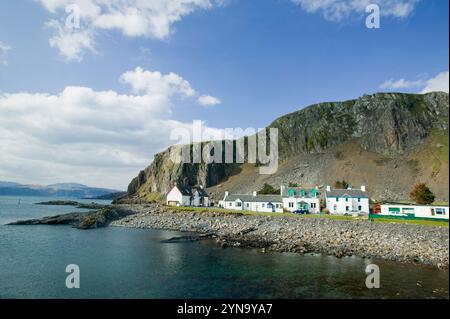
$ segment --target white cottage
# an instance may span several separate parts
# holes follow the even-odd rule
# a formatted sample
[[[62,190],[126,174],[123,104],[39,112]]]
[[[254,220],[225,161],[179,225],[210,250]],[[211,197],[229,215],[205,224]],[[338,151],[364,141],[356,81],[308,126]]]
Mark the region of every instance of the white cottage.
[[[330,214],[336,214],[340,215],[362,213],[369,213],[369,198],[364,185],[359,189],[336,189],[332,190],[330,186],[326,186],[325,196],[326,208],[329,210]]]
[[[436,219],[449,220],[449,206],[425,205],[415,205],[396,203],[385,203],[380,205],[381,212],[377,215],[388,216],[400,217],[407,218],[419,218]]]
[[[175,185],[172,189],[167,195],[166,200],[166,204],[170,206],[187,206],[202,207],[206,207],[210,206],[210,202],[209,197],[207,193],[202,186],[198,187],[183,186]]]
[[[278,195],[259,195],[254,191],[252,195],[238,194],[229,194],[229,192],[225,192],[225,195],[223,200],[219,202],[219,205],[226,209],[237,210],[245,210],[259,212],[283,212],[282,196]]]
[[[318,188],[314,188],[290,187],[281,186],[281,194],[284,208],[289,211],[292,212],[300,210],[302,211],[306,211],[312,214],[316,214],[320,213],[320,203],[319,192]]]

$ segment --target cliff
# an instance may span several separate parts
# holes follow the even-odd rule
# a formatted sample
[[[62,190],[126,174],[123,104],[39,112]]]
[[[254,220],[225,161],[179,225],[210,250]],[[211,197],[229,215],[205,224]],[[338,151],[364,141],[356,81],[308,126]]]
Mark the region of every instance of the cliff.
[[[159,199],[176,183],[207,186],[214,199],[220,198],[225,190],[248,192],[260,188],[265,181],[273,185],[291,182],[307,185],[318,185],[331,184],[337,180],[344,179],[356,186],[363,183],[367,186],[371,196],[377,199],[407,199],[409,191],[414,183],[420,181],[427,182],[440,200],[448,200],[448,131],[449,99],[447,93],[435,92],[426,94],[380,93],[342,102],[329,102],[312,105],[277,119],[268,126],[279,129],[279,145],[280,167],[274,175],[259,175],[255,164],[177,164],[172,161],[170,155],[171,148],[155,156],[153,162],[129,183],[127,200],[151,201]]]

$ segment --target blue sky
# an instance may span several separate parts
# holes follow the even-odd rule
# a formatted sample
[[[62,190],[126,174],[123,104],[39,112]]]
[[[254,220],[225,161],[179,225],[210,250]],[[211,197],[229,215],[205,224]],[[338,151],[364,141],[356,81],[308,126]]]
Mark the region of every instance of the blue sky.
[[[126,24],[132,19],[118,15],[114,17],[103,7],[102,15],[81,7],[81,32],[85,32],[92,49],[81,47],[79,53],[68,57],[66,48],[51,44],[51,39],[64,40],[55,24],[62,24],[67,16],[65,6],[78,1],[54,0],[0,1],[0,115],[11,127],[0,139],[0,179],[31,183],[49,183],[67,181],[83,182],[91,185],[124,188],[132,176],[151,161],[154,153],[170,145],[168,134],[175,124],[186,125],[197,119],[212,129],[257,127],[264,127],[277,117],[317,102],[343,100],[381,91],[422,92],[448,86],[448,0],[416,0],[370,1],[380,4],[381,16],[381,29],[367,29],[365,23],[364,0],[351,1],[335,0],[348,5],[341,11],[324,1],[299,0],[170,0],[176,4],[171,9],[163,8],[154,0],[155,7],[142,8],[144,22],[151,21],[152,25]],[[139,96],[152,102],[156,96],[162,99],[148,110],[120,109],[133,96]],[[61,95],[66,87],[89,88],[93,96],[77,103],[67,102],[76,94],[69,90],[64,99]],[[85,110],[86,117],[69,117],[81,103],[91,103]],[[107,104],[98,95],[105,90],[117,94]],[[200,105],[200,96],[214,97],[215,105]],[[115,8],[114,14],[122,13],[140,1],[127,0],[128,8]],[[69,147],[74,151],[66,156],[49,155],[50,150],[62,152]],[[28,118],[24,118],[21,109],[33,110]],[[152,16],[157,10],[161,18],[155,24]],[[147,117],[161,122],[149,124],[142,120]],[[125,72],[130,72],[128,80],[120,79]],[[106,165],[102,164],[103,157],[111,159]],[[105,124],[107,118],[117,126]],[[139,122],[133,132],[133,120]],[[178,76],[164,78],[172,72]],[[50,20],[55,21],[52,27],[47,25]],[[192,91],[186,91],[186,81]],[[131,139],[121,138],[128,133]],[[95,5],[98,0],[88,0]]]

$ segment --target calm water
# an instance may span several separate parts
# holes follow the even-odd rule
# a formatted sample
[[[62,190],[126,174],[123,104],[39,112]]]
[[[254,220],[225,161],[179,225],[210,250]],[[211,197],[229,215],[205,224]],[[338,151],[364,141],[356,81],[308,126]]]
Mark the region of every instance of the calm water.
[[[183,234],[176,232],[126,229],[113,227],[86,231],[77,230],[67,226],[11,226],[1,225],[0,230],[0,298],[221,298],[448,298],[449,272],[422,266],[405,265],[389,262],[365,260],[354,257],[340,259],[324,256],[300,256],[296,254],[261,253],[257,250],[227,248],[223,249],[210,242],[172,243],[160,243],[164,239]],[[0,197],[0,224],[20,219],[40,217],[73,211],[74,207],[39,206],[32,203],[50,199],[22,197],[20,207],[17,197]],[[381,272],[381,289],[367,289],[365,285],[365,265],[374,262],[379,265]],[[81,289],[67,289],[65,285],[65,267],[69,264],[79,264],[81,275]]]

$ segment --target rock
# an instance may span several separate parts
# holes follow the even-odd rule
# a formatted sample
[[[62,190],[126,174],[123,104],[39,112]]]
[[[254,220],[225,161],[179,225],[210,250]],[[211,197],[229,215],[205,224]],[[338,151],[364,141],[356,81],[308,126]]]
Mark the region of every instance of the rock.
[[[87,229],[103,227],[107,226],[111,221],[119,219],[134,213],[133,211],[125,209],[112,207],[105,207],[97,211],[82,213],[71,213],[41,218],[43,219],[36,219],[13,222],[8,225],[71,225],[76,228],[81,229]]]

